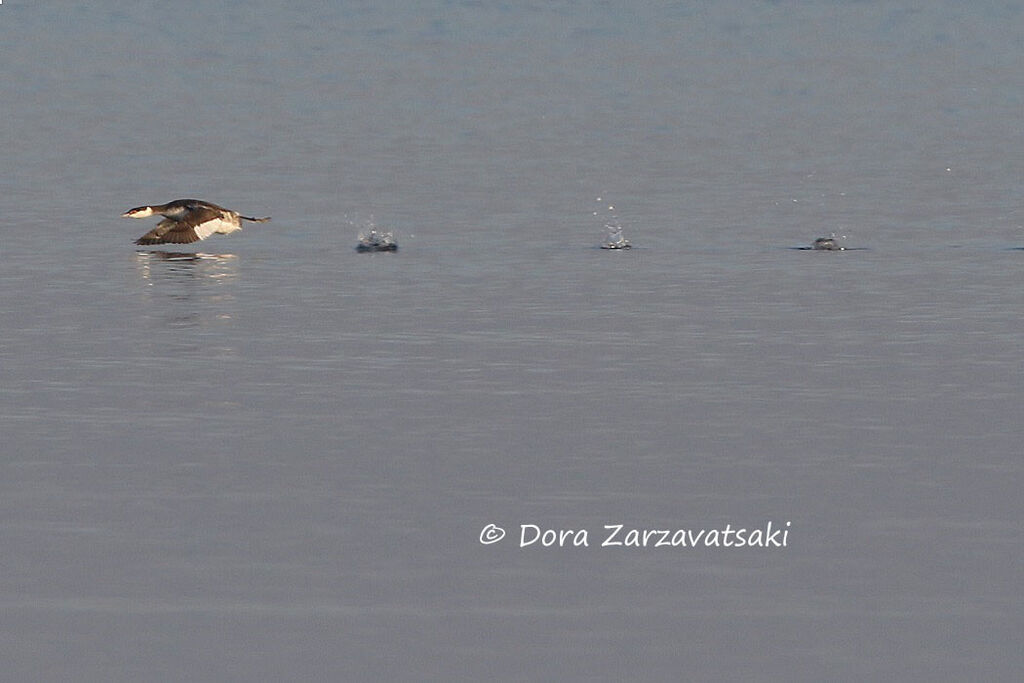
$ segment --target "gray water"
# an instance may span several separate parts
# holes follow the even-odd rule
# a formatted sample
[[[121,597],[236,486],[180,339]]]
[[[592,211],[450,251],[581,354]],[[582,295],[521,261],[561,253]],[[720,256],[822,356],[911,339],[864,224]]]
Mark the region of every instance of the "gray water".
[[[733,681],[1018,680],[1022,669],[1021,430],[1024,245],[1024,14],[1021,2],[375,2],[4,2],[0,7],[0,142],[0,607],[0,656],[6,681],[716,680]],[[274,221],[180,249],[137,247],[131,242],[156,222],[120,220],[126,208],[195,196]],[[602,547],[606,526],[691,531],[766,527],[788,529],[785,547]],[[588,532],[588,547],[520,547],[520,525]],[[357,254],[356,237],[371,226],[396,233],[398,253]],[[607,205],[613,205],[632,251],[601,251]],[[832,232],[844,237],[844,253],[794,250]],[[489,523],[508,532],[498,544],[480,543]]]

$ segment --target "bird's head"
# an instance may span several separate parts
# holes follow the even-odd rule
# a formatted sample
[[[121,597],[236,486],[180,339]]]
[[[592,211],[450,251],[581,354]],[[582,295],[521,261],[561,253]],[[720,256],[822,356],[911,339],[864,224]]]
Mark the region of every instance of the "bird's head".
[[[128,218],[146,218],[154,215],[154,209],[150,206],[139,207],[133,208],[123,213],[121,217]]]

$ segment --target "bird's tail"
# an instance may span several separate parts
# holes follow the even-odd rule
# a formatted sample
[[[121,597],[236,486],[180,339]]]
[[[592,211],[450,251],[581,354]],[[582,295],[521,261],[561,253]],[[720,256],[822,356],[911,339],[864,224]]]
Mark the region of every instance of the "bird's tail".
[[[247,221],[259,223],[271,221],[271,217],[265,217],[259,218],[244,216],[240,215],[240,218]]]

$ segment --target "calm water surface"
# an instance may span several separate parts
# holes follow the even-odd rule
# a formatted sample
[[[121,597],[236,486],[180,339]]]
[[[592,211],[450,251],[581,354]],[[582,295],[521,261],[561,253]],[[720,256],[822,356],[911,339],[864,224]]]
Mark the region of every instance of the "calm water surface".
[[[787,680],[1016,680],[1021,668],[1021,352],[1024,273],[1022,3],[1016,2],[609,3],[570,0],[548,3],[170,3],[2,4],[0,283],[0,657],[11,680]],[[275,220],[186,248],[201,259],[132,245],[153,222],[118,219],[126,208],[193,195]],[[604,525],[691,530],[765,526],[790,524],[786,548],[602,548]],[[519,525],[589,531],[590,547],[519,548]],[[397,233],[399,253],[356,254],[356,235],[372,224]],[[636,249],[600,251],[609,203]],[[793,250],[835,232],[851,250],[835,253]],[[481,545],[485,524],[508,530],[503,542]]]

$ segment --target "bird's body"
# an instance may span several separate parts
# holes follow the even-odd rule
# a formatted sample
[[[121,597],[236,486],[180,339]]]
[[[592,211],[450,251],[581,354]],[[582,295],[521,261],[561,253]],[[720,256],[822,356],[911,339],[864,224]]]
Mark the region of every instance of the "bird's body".
[[[269,221],[270,217],[258,218],[249,217],[205,201],[192,199],[180,199],[161,205],[150,205],[133,208],[121,215],[126,218],[144,218],[159,214],[164,217],[155,228],[136,240],[136,244],[144,245],[155,244],[185,244],[195,242],[206,238],[213,234],[229,234],[242,229],[242,221],[261,222]]]

